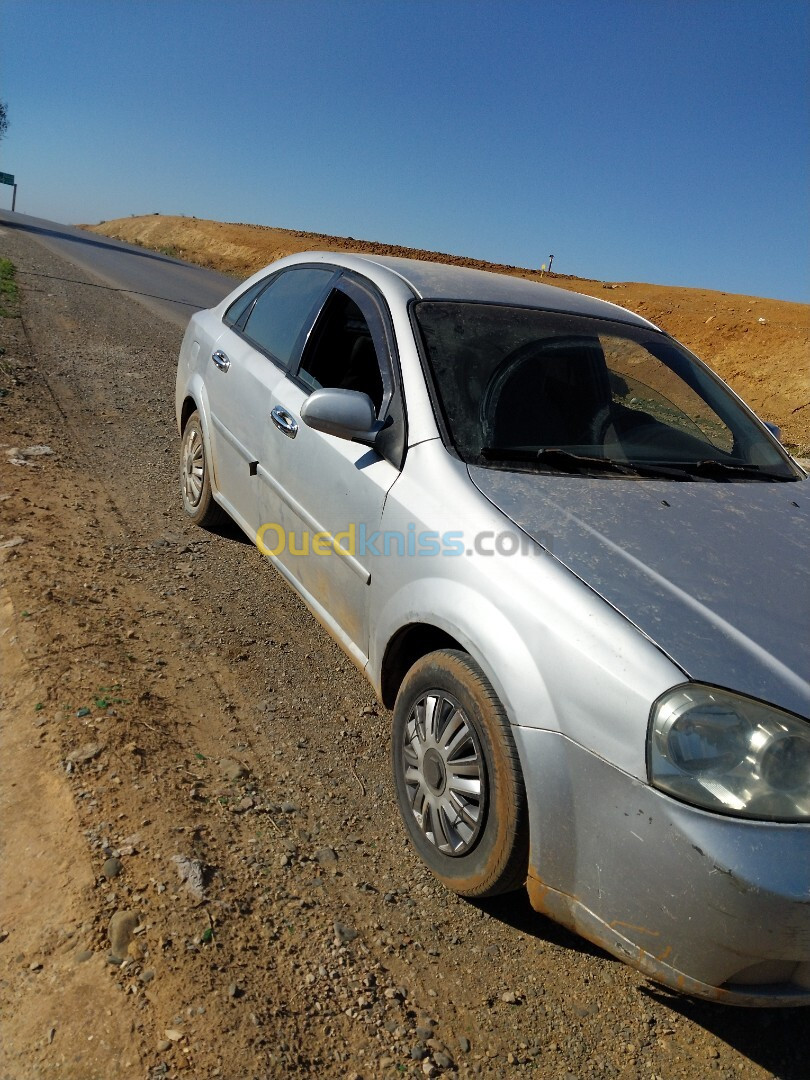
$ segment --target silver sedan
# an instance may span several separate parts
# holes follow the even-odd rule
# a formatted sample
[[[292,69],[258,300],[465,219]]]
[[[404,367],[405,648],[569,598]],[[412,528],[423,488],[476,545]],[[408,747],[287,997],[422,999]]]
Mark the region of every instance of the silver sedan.
[[[648,321],[611,304],[527,280],[427,262],[315,252],[285,258],[253,276],[216,307],[193,316],[183,341],[177,376],[176,411],[182,442],[181,493],[187,517],[206,528],[225,512],[241,526],[361,669],[393,716],[391,758],[398,808],[416,852],[447,887],[466,897],[485,897],[527,886],[533,906],[670,987],[717,1001],[751,1005],[810,1004],[810,684],[808,680],[808,479],[764,424],[699,360]]]

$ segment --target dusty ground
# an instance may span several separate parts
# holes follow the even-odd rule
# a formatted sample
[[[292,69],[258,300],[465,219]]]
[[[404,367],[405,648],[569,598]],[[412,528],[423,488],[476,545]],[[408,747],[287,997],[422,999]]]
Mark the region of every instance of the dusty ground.
[[[546,273],[545,281],[615,302],[644,316],[674,335],[710,364],[761,417],[779,425],[790,448],[804,457],[810,454],[810,305],[712,291],[629,282],[604,282]],[[92,231],[159,250],[213,269],[245,277],[283,255],[305,250],[335,250],[441,260],[467,266],[516,274],[539,280],[539,271],[497,265],[472,259],[346,238],[249,225],[156,215],[111,220],[91,227]]]
[[[123,295],[71,284],[72,268],[24,237],[3,234],[0,250],[22,269],[69,280],[23,277],[21,307],[0,320],[0,560],[0,858],[0,1077],[7,1080],[56,1075],[77,1080],[189,1076],[200,1078],[470,1076],[666,1080],[710,1076],[749,1080],[806,1078],[806,1010],[743,1012],[677,999],[531,911],[523,893],[479,907],[456,899],[436,885],[407,847],[388,778],[387,718],[366,684],[253,547],[235,533],[207,534],[185,525],[179,506],[172,394],[180,332]]]

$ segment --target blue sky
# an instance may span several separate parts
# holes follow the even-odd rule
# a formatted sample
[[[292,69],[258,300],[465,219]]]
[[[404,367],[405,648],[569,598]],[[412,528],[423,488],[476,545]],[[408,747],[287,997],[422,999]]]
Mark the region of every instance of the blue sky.
[[[539,267],[553,253],[555,270],[587,277],[680,284],[804,301],[810,300],[810,85],[810,4],[802,0],[205,0],[0,0],[0,97],[8,106],[10,128],[0,147],[0,170],[17,176],[19,211],[74,224],[156,211],[319,231]],[[0,206],[10,208],[11,187],[0,187]]]

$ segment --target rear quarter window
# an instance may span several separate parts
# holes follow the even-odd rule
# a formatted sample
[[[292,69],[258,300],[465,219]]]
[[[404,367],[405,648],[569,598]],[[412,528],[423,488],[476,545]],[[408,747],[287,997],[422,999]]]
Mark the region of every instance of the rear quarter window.
[[[268,281],[268,277],[257,282],[238,297],[227,309],[223,318],[224,323],[229,326],[235,326],[241,321],[256,298],[263,289],[267,287]]]

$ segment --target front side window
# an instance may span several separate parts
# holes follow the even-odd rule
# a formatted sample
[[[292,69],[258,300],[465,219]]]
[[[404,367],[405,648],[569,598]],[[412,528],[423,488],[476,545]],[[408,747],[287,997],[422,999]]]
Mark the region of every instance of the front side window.
[[[311,390],[327,387],[349,389],[366,393],[371,399],[378,414],[382,406],[384,390],[381,368],[368,322],[357,303],[342,291],[334,290],[325,304],[302,359],[298,374],[299,379]]]
[[[304,267],[290,269],[279,274],[259,296],[251,310],[244,328],[245,335],[250,341],[284,367],[288,366],[293,355],[299,338],[309,326],[318,304],[334,274],[334,270],[318,267]]]
[[[412,307],[447,436],[457,453],[468,463],[506,467],[716,480],[793,479],[801,477],[786,455],[762,430],[714,375],[674,340],[660,332],[619,322],[495,304],[420,300]]]

